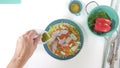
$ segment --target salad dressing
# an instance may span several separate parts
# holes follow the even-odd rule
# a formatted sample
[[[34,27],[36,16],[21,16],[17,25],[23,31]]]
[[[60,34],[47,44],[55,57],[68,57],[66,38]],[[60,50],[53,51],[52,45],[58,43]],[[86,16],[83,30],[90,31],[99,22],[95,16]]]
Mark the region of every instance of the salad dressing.
[[[75,14],[79,13],[81,9],[81,6],[78,4],[80,3],[74,2],[71,4],[70,5],[70,11]]]
[[[42,35],[42,42],[45,42],[49,40],[50,38],[50,36],[46,33],[44,32]]]

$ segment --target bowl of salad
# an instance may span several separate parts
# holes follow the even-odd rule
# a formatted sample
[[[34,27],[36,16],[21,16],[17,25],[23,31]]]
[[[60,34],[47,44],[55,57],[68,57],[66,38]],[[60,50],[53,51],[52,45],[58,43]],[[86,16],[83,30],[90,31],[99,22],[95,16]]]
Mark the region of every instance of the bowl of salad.
[[[89,29],[91,30],[91,32],[99,36],[108,36],[112,34],[117,28],[119,24],[119,18],[117,12],[112,8],[111,7],[102,5],[102,6],[95,7],[89,14],[88,17],[87,21]]]
[[[44,47],[48,54],[53,57],[60,60],[65,60],[70,59],[77,55],[80,51],[82,49],[84,40],[83,33],[81,29],[77,24],[70,20],[66,19],[60,19],[56,20],[49,24],[45,30],[45,31],[49,32],[48,33],[51,37],[51,38],[45,45],[44,43]]]

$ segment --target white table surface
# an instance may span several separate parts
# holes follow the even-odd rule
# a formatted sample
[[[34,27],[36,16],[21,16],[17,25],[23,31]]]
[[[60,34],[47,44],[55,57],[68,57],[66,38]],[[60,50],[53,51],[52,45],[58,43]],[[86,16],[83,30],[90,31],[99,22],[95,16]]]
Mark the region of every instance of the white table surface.
[[[103,37],[99,37],[91,33],[88,28],[86,20],[87,16],[84,10],[82,12],[80,16],[76,16],[70,13],[68,9],[68,5],[71,0],[22,0],[22,3],[20,4],[16,4],[12,5],[8,4],[0,4],[0,68],[6,68],[6,67],[13,55],[16,47],[16,42],[19,36],[20,36],[30,29],[45,29],[49,23],[50,23],[55,20],[63,18],[70,19],[75,22],[79,24],[81,24],[82,27],[81,27],[84,31],[85,41],[82,49],[78,55],[73,58],[69,60],[58,60],[50,56],[49,55],[45,50],[43,46],[43,45],[38,44],[38,47],[33,55],[24,67],[25,68],[101,68],[102,66],[103,55],[104,43],[105,41]],[[110,5],[110,0],[105,1],[103,0],[97,0],[95,1],[102,5]],[[92,0],[80,0],[82,1],[84,6],[89,2]]]

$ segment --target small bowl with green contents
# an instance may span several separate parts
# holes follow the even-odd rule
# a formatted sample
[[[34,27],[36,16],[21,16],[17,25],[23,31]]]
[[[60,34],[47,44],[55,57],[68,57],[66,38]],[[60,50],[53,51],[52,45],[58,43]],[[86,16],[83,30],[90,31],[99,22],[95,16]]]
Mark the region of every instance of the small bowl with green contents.
[[[50,39],[51,38],[49,34],[47,34],[49,33],[45,31],[42,33],[42,36],[41,40],[43,44],[48,42]]]
[[[49,32],[44,31],[42,34],[41,42],[44,44],[48,42],[51,38],[49,34],[47,33]]]
[[[51,38],[47,31],[42,30],[38,29],[36,29],[37,35],[34,37],[38,37],[36,36],[41,35],[40,43],[45,44],[51,39]]]
[[[79,16],[82,9],[82,3],[78,0],[74,0],[70,2],[69,6],[69,10],[71,13],[76,15]]]

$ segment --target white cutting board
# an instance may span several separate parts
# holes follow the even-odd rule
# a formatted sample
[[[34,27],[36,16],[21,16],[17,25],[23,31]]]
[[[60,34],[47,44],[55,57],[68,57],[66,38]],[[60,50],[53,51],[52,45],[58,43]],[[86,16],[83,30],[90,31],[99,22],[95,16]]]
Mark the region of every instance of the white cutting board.
[[[82,49],[78,55],[73,58],[69,60],[58,60],[52,57],[48,54],[47,53],[44,48],[43,45],[38,44],[38,47],[32,56],[24,67],[25,68],[100,68],[102,67],[103,51],[104,47],[104,43],[105,41],[103,37],[99,37],[91,33],[87,26],[87,22],[86,21],[87,15],[84,9],[80,16],[76,16],[70,13],[68,9],[69,2],[72,0],[22,0],[22,2],[21,4],[13,5],[0,5],[0,32],[1,30],[0,35],[0,68],[6,68],[6,66],[9,62],[14,53],[15,48],[16,46],[16,42],[19,36],[20,36],[26,32],[27,30],[34,29],[44,29],[46,28],[48,24],[57,19],[65,18],[70,19],[75,22],[79,24],[81,24],[82,27],[81,28],[85,31],[83,31],[85,34],[85,41]],[[96,0],[99,4],[104,5],[110,5],[110,0],[106,1],[102,0]],[[89,2],[92,0],[80,0],[82,1],[84,6]]]

